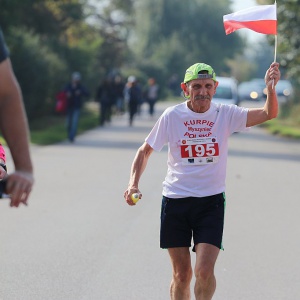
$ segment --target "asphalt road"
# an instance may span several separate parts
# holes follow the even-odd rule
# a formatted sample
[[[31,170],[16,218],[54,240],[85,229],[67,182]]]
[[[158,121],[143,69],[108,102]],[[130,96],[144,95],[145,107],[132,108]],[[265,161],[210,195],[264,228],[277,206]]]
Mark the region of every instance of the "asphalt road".
[[[168,300],[171,269],[167,251],[159,249],[159,225],[161,186],[166,170],[166,149],[151,156],[148,167],[143,175],[140,187],[144,198],[134,207],[130,207],[123,201],[123,193],[128,183],[130,167],[136,151],[154,123],[156,118],[150,120],[143,106],[143,113],[137,119],[133,127],[127,126],[127,116],[116,116],[109,126],[92,130],[78,137],[74,145],[67,142],[51,146],[43,147],[32,146],[32,152],[35,168],[36,183],[28,207],[9,209],[7,200],[0,200],[0,300],[7,300],[136,300]],[[300,261],[298,256],[300,245],[300,228],[299,223],[300,203],[299,188],[300,166],[300,143],[270,135],[260,128],[254,128],[247,132],[235,134],[230,138],[227,184],[227,201],[224,240],[225,251],[220,253],[216,267],[217,289],[214,300],[300,300]],[[164,107],[159,104],[157,117]],[[10,159],[7,166],[12,167]]]

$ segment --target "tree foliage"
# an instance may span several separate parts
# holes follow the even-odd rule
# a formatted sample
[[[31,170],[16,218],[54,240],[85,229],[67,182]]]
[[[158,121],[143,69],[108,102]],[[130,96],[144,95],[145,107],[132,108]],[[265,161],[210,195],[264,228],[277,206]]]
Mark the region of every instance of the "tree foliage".
[[[61,82],[66,74],[66,66],[62,59],[47,46],[40,37],[32,32],[14,28],[10,32],[9,38],[7,40],[10,46],[10,50],[12,53],[12,61],[15,73],[16,73],[23,93],[25,106],[30,118],[33,118],[47,114],[52,108],[53,104],[49,99],[51,100],[53,92]]]
[[[74,71],[80,71],[85,79],[91,80],[91,84],[95,81],[92,74],[97,66],[96,58],[103,40],[93,27],[87,24],[85,11],[86,1],[72,0],[61,0],[57,1],[43,0],[25,0],[21,1],[11,0],[1,0],[0,20],[2,28],[6,37],[10,50],[15,72],[22,88],[26,110],[30,120],[36,117],[53,112],[55,103],[55,95],[70,78],[70,74]]]
[[[230,13],[230,0],[211,1],[207,0],[191,0],[187,1],[171,0],[24,0],[0,0],[0,21],[10,49],[15,71],[23,90],[26,108],[30,119],[53,111],[55,94],[69,79],[72,72],[76,70],[82,73],[84,81],[92,93],[99,81],[105,76],[122,71],[124,75],[137,74],[142,81],[151,75],[157,78],[162,87],[173,73],[182,75],[187,67],[197,61],[202,61],[212,64],[218,73],[230,73],[230,66],[225,59],[232,58],[243,49],[243,40],[237,35],[225,36],[222,18],[224,14]]]
[[[134,29],[134,36],[131,40],[131,47],[138,65],[150,76],[157,76],[164,83],[171,75],[176,73],[183,74],[186,68],[192,64],[201,61],[206,62],[214,66],[216,72],[229,72],[228,65],[226,65],[226,59],[233,58],[235,54],[242,50],[243,45],[242,40],[238,35],[226,36],[223,27],[223,15],[229,13],[230,1],[226,0],[215,1],[205,0],[191,0],[187,1],[173,0],[141,0],[136,2],[136,25]]]

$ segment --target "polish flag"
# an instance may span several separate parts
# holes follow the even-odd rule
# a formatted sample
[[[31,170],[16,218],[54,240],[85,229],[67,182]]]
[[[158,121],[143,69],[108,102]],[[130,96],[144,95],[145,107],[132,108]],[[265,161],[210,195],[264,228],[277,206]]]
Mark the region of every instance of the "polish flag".
[[[272,5],[262,5],[249,8],[230,14],[224,15],[223,18],[224,26],[226,34],[227,35],[237,30],[242,28],[246,28],[250,29],[259,33],[268,34],[272,34],[277,35],[277,21],[276,4]]]

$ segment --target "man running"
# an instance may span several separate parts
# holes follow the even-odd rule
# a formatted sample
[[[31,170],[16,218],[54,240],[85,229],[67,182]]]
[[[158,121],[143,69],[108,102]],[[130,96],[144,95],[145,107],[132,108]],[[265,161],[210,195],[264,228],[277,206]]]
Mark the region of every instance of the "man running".
[[[170,289],[171,300],[179,299],[181,300],[190,299],[190,284],[193,273],[190,254],[191,239],[193,242],[193,250],[196,254],[194,272],[196,279],[194,291],[197,300],[207,300],[212,298],[216,288],[216,281],[214,273],[214,268],[219,252],[222,247],[225,199],[225,183],[228,146],[228,139],[231,134],[262,123],[276,117],[278,113],[278,102],[275,87],[280,77],[279,64],[274,61],[266,72],[265,79],[267,90],[267,100],[262,108],[244,108],[233,105],[215,104],[212,100],[218,86],[215,73],[212,67],[203,63],[196,63],[186,70],[184,81],[181,85],[186,101],[165,110],[145,140],[144,144],[139,148],[132,164],[128,188],[123,195],[129,205],[135,205],[131,198],[132,193],[141,193],[139,189],[139,182],[142,174],[153,151],[159,151],[168,143],[168,167],[167,174],[163,183],[161,218],[160,247],[168,249],[173,269],[173,276]]]

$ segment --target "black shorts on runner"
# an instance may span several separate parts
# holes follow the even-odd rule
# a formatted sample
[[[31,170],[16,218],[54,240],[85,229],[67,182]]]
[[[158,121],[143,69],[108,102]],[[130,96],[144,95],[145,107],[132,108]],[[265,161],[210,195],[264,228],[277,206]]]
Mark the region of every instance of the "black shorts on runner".
[[[225,193],[200,198],[196,197],[191,197],[174,199],[163,196],[162,200],[161,215],[160,246],[161,248],[190,247],[192,238],[195,245],[199,243],[204,243],[211,244],[223,250],[222,241],[224,223],[225,201]]]

